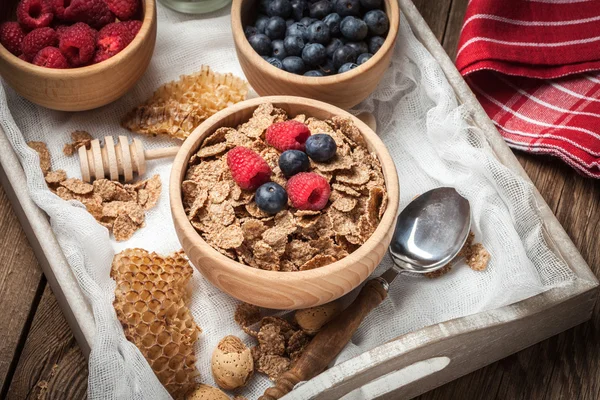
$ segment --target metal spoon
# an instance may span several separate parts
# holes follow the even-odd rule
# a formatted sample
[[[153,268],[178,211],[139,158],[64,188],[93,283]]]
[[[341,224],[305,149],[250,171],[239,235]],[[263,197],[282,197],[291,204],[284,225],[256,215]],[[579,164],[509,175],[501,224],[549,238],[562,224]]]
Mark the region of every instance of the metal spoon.
[[[347,344],[366,316],[387,297],[389,287],[399,273],[424,273],[436,271],[444,266],[458,254],[466,241],[470,230],[470,206],[467,200],[461,196],[453,188],[443,187],[428,191],[415,199],[399,214],[389,250],[394,265],[381,275],[367,282],[353,303],[322,329],[312,340],[292,368],[277,379],[275,386],[266,390],[259,400],[271,400],[278,399],[292,390],[298,382],[306,381],[321,373]]]

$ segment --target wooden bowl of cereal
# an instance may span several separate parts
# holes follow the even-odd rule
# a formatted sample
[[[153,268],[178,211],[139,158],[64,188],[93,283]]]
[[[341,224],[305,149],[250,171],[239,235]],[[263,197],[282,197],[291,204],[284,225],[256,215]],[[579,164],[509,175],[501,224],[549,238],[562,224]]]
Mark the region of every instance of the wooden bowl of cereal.
[[[391,240],[399,199],[399,186],[395,166],[385,146],[373,130],[354,116],[334,106],[310,99],[287,96],[274,96],[247,100],[222,110],[201,124],[183,144],[173,163],[169,192],[172,215],[178,237],[188,258],[210,282],[235,298],[262,307],[277,309],[301,309],[330,302],[353,290],[370,275],[383,257]],[[325,133],[335,140],[337,151],[333,159],[322,163],[310,161],[309,171],[326,179],[331,190],[326,206],[318,211],[294,208],[291,199],[285,208],[272,216],[261,210],[254,201],[255,191],[241,189],[233,178],[227,162],[227,155],[230,150],[241,146],[252,150],[264,159],[272,170],[271,181],[279,184],[291,193],[290,186],[278,165],[280,152],[264,140],[267,127],[290,118],[305,124],[312,134]]]

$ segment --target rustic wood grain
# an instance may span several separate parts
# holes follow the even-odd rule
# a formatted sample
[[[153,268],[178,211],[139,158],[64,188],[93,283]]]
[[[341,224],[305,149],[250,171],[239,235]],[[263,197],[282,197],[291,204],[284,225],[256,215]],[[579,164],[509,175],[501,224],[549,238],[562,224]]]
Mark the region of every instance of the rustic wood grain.
[[[8,388],[7,384],[10,380],[15,366],[13,359],[18,356],[29,327],[31,320],[41,293],[40,288],[43,284],[41,270],[38,265],[34,254],[28,243],[24,233],[3,189],[0,188],[0,302],[2,309],[0,316],[0,379],[1,393],[4,394]]]
[[[423,395],[419,400],[482,399],[523,400],[561,399],[600,400],[600,305],[597,304],[592,320]],[[600,182],[582,177],[560,161],[552,158],[518,154],[519,159],[529,175],[595,273],[600,277]],[[86,364],[76,344],[64,334],[70,332],[64,321],[58,325],[52,320],[63,318],[54,302],[53,307],[43,306],[54,300],[50,292],[44,294],[21,358],[53,361],[58,366],[50,379],[52,367],[48,368],[30,361],[20,361],[14,376],[10,394],[37,393],[36,384],[41,381],[49,382],[45,397],[49,399],[65,398],[65,390],[70,390],[68,399],[84,397],[87,374]],[[416,5],[450,56],[454,57],[467,0],[416,0]],[[0,225],[4,228],[0,235],[0,256],[20,247],[19,254],[31,251],[23,234],[16,235],[4,226],[4,210],[11,209],[3,193],[0,197]],[[4,336],[6,329],[2,329],[0,336],[1,340],[0,379],[4,379],[3,371],[4,349],[11,349]],[[6,290],[12,289],[0,278],[0,302],[5,306]],[[20,302],[12,305],[29,309],[31,303],[20,294]],[[61,356],[52,358],[54,346],[65,341],[70,342],[56,351]],[[45,343],[36,338],[44,330],[52,339]],[[6,314],[0,314],[0,326],[6,326]],[[6,276],[4,262],[0,276]],[[17,225],[16,218],[11,216]]]
[[[45,289],[19,360],[8,394],[7,398],[12,399],[80,399],[86,397],[87,381],[87,363],[77,344],[49,286],[47,284]]]

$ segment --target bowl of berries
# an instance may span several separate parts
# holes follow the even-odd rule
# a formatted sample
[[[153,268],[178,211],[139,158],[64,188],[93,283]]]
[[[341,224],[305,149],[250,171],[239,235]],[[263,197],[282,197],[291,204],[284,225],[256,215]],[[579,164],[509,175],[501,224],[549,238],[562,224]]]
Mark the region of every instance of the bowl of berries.
[[[231,15],[233,36],[240,64],[251,86],[261,95],[292,95],[312,98],[347,109],[364,100],[376,87],[390,64],[399,28],[400,14],[397,0],[233,0]]]
[[[199,126],[184,142],[174,161],[170,181],[169,194],[173,221],[181,245],[192,263],[212,284],[241,301],[272,309],[295,309],[311,307],[333,301],[360,285],[373,271],[383,257],[390,242],[399,199],[399,186],[395,166],[385,146],[374,132],[363,122],[340,108],[315,100],[291,96],[269,96],[240,102],[217,113]]]
[[[5,0],[0,9],[0,74],[15,91],[30,101],[48,108],[65,111],[79,111],[92,109],[108,104],[125,94],[139,79],[148,67],[156,42],[156,19],[155,0]]]

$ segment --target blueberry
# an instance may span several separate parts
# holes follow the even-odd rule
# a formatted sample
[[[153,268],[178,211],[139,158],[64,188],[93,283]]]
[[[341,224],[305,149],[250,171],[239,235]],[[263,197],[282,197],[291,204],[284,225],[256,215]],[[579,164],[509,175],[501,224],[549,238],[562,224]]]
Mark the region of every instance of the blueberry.
[[[283,69],[283,65],[281,60],[275,57],[267,57],[266,60],[268,62],[272,65],[280,69]]]
[[[308,3],[304,0],[291,0],[292,12],[291,17],[296,21],[298,21],[308,14]]]
[[[258,33],[265,33],[265,29],[267,24],[268,23],[270,18],[264,15],[259,15],[256,20],[255,25],[255,26],[258,31]]]
[[[268,36],[271,40],[282,39],[285,37],[286,29],[286,24],[284,19],[280,17],[271,17],[268,22],[266,26],[264,34]]]
[[[292,6],[289,0],[271,0],[267,8],[267,15],[272,16],[270,17],[276,16],[284,18],[290,17],[292,10]]]
[[[283,187],[274,182],[267,182],[258,188],[255,194],[255,202],[259,209],[269,214],[275,214],[283,209],[287,205],[288,199],[287,193]]]
[[[320,162],[325,162],[331,159],[335,156],[336,152],[336,144],[334,140],[329,134],[321,134],[310,135],[305,144],[306,153],[309,157],[315,161]]]
[[[309,17],[303,17],[299,22],[307,27],[311,25],[312,23],[316,21],[316,19]]]
[[[279,166],[283,174],[288,178],[300,172],[306,172],[309,168],[309,159],[307,155],[303,152],[299,150],[286,150],[280,155],[279,160]]]
[[[332,58],[336,50],[344,46],[343,42],[339,39],[334,37],[326,47],[326,49],[327,57]]]
[[[338,73],[340,74],[351,70],[352,69],[353,69],[359,66],[358,65],[354,63],[345,63],[338,69]]]
[[[328,26],[322,21],[317,21],[310,25],[308,29],[308,33],[309,41],[314,43],[327,44],[330,39],[330,34]]]
[[[288,56],[282,61],[284,70],[293,73],[298,74],[302,74],[305,72],[306,68],[302,58],[295,56]]]
[[[247,26],[244,30],[244,31],[246,38],[248,38],[256,34],[260,33],[256,27],[252,26]]]
[[[331,13],[324,18],[323,21],[328,27],[331,36],[336,36],[340,34],[340,28],[341,18],[339,14],[335,13]]]
[[[335,11],[342,17],[351,16],[360,16],[360,0],[337,0],[335,7]]]
[[[332,3],[328,0],[321,0],[317,2],[309,5],[309,13],[310,17],[317,19],[322,19],[333,11],[333,7]]]
[[[325,47],[321,44],[315,43],[308,43],[304,48],[302,52],[302,59],[305,64],[312,66],[317,66],[325,62],[327,58]]]
[[[389,27],[389,21],[387,15],[381,10],[371,10],[364,15],[363,20],[367,25],[369,34],[374,35],[384,35],[388,31]]]
[[[292,35],[286,37],[283,41],[284,49],[288,56],[300,56],[305,45],[303,38],[299,36]]]
[[[348,63],[352,63],[356,60],[357,56],[356,51],[352,47],[345,45],[334,52],[333,59],[333,65],[336,70],[340,68],[344,64]]]
[[[308,37],[308,29],[306,25],[305,25],[301,23],[297,22],[287,27],[286,34],[286,36],[298,36],[304,38]]]
[[[270,3],[271,3],[271,0],[259,0],[258,5],[258,10],[262,13],[266,14]]]
[[[286,29],[294,23],[296,22],[295,19],[291,18],[289,18],[285,20],[286,24]]]
[[[306,72],[305,71],[304,76],[319,77],[325,76],[325,74],[320,70],[310,70]]]
[[[374,54],[380,49],[383,44],[385,40],[383,37],[379,36],[374,36],[370,38],[369,38],[368,42],[369,52],[373,54]]]
[[[359,41],[361,42],[347,42],[346,45],[351,47],[355,50],[356,54],[360,54],[369,52],[367,43],[363,41]]]
[[[271,40],[266,35],[262,34],[258,34],[251,36],[248,40],[253,49],[260,55],[266,56],[270,56],[272,52],[271,45]]]
[[[366,38],[368,32],[368,28],[365,22],[361,19],[350,16],[343,19],[340,25],[340,30],[343,36],[352,41],[360,41]]]
[[[325,75],[331,75],[336,73],[336,69],[335,68],[332,60],[327,58],[326,62],[319,66],[319,70]]]
[[[280,60],[282,60],[287,57],[287,53],[285,49],[284,44],[282,40],[276,40],[272,41],[272,56]]]
[[[375,9],[380,9],[382,4],[382,0],[360,0],[360,3],[362,7],[368,10]]]
[[[357,59],[356,63],[359,65],[361,65],[368,61],[373,55],[374,54],[369,53],[365,52],[367,53],[360,54]]]

